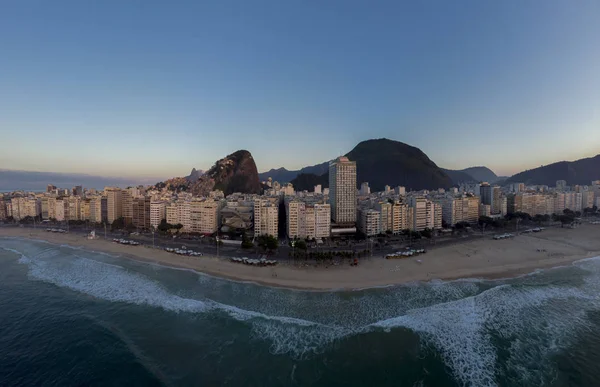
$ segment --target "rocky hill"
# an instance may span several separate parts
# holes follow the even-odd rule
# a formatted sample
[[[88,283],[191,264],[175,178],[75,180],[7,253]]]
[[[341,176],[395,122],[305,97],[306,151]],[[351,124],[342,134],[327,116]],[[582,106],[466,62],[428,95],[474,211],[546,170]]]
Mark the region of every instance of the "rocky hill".
[[[372,191],[382,191],[386,185],[395,186],[400,185],[412,190],[446,188],[453,185],[452,179],[419,149],[401,142],[385,139],[375,139],[361,142],[351,151],[345,155],[352,161],[356,161],[357,167],[357,185],[368,181]],[[328,172],[319,175],[315,174],[306,174],[291,181],[297,190],[312,190],[315,184],[320,184],[324,187],[328,187]]]
[[[478,166],[457,170],[453,170],[443,169],[444,172],[451,177],[455,185],[462,183],[479,182],[483,182],[483,181],[492,183],[498,181],[500,178],[493,171],[488,168],[484,166]]]
[[[557,180],[566,180],[569,185],[589,185],[592,180],[600,180],[600,155],[570,162],[566,161],[562,161],[522,172],[512,176],[506,180],[505,184],[514,183],[536,184],[554,186]]]
[[[258,176],[257,168],[251,153],[246,150],[239,150],[216,162],[207,172],[200,176],[196,182],[191,185],[190,189],[193,194],[197,195],[206,196],[211,190],[218,189],[223,191],[227,195],[236,192],[258,194],[262,192],[261,185]]]

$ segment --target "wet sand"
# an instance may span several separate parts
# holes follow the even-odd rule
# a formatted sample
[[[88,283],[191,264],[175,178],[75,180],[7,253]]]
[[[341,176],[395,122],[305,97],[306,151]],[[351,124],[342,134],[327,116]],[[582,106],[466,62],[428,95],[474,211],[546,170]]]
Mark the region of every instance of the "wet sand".
[[[585,224],[576,229],[551,228],[539,233],[523,234],[507,240],[493,240],[488,238],[431,249],[425,254],[418,257],[386,260],[382,257],[363,258],[358,267],[352,267],[347,263],[337,266],[320,264],[301,267],[285,264],[272,267],[253,267],[210,256],[194,257],[184,257],[149,247],[120,245],[103,239],[89,240],[80,235],[48,233],[43,229],[0,227],[0,237],[17,237],[46,240],[52,243],[83,247],[87,249],[109,253],[140,261],[194,270],[208,274],[236,280],[251,281],[271,286],[317,290],[346,289],[357,289],[436,279],[481,278],[507,278],[529,273],[535,270],[569,264],[574,261],[600,255],[600,225],[589,225]]]

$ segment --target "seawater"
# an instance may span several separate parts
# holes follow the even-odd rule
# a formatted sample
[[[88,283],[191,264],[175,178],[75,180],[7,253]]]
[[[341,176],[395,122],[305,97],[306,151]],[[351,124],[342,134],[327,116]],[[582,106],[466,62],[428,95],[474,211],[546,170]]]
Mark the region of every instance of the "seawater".
[[[566,266],[508,280],[469,280],[421,282],[392,287],[352,291],[312,292],[274,288],[225,280],[193,272],[131,261],[112,255],[44,242],[13,238],[0,238],[0,386],[50,385],[61,386],[101,385],[182,386],[505,386],[600,386],[600,258],[588,259]]]

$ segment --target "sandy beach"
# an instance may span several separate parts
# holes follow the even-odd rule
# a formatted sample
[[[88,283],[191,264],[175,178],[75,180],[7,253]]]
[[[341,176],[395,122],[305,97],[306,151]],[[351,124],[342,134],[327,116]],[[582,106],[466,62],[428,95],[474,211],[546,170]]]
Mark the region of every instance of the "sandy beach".
[[[330,266],[325,265],[302,267],[284,264],[273,267],[255,267],[234,263],[214,257],[185,257],[142,246],[126,246],[103,240],[88,240],[80,235],[47,233],[44,229],[16,228],[0,228],[0,237],[17,237],[46,240],[53,243],[81,246],[87,249],[119,255],[129,259],[194,270],[208,274],[236,280],[249,281],[272,286],[317,290],[340,289],[357,289],[436,279],[481,278],[504,278],[526,274],[538,269],[564,265],[585,258],[600,256],[600,226],[585,224],[576,229],[552,228],[539,233],[524,234],[505,240],[480,239],[438,248],[432,247],[427,254],[417,257],[387,260],[382,257],[363,259],[357,268],[348,265]]]

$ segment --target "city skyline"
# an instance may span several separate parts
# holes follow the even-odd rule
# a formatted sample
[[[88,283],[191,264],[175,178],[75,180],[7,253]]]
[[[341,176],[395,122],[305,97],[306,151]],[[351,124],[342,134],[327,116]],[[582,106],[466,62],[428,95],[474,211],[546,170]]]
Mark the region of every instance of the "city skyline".
[[[599,79],[594,72],[600,67],[600,26],[595,20],[600,8],[598,2],[583,2],[576,7],[556,1],[539,4],[512,1],[492,4],[468,3],[400,4],[388,2],[375,7],[356,2],[287,4],[273,2],[225,4],[179,3],[177,7],[147,2],[142,9],[131,3],[105,2],[92,6],[78,2],[62,1],[34,5],[16,2],[4,7],[0,20],[0,33],[10,38],[2,42],[0,106],[0,165],[1,169],[164,179],[188,174],[192,167],[207,170],[217,160],[241,148],[251,151],[260,173],[279,166],[291,170],[331,160],[350,151],[361,140],[385,137],[419,147],[440,167],[456,170],[481,164],[504,176],[559,161],[595,156],[600,148]]]

